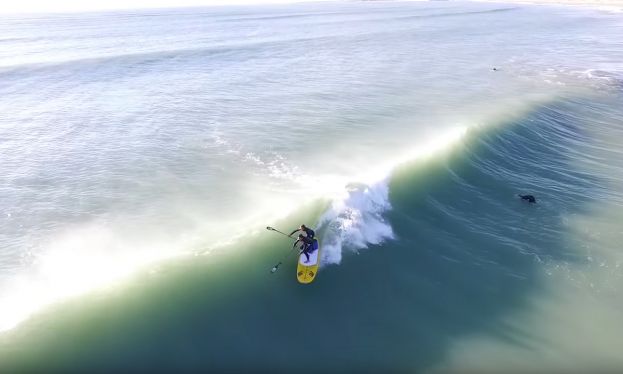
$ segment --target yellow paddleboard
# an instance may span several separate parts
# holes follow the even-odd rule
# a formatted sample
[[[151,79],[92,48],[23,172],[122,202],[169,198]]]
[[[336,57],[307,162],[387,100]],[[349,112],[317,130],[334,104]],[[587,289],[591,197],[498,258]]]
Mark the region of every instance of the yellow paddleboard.
[[[300,253],[297,265],[297,278],[300,283],[305,284],[311,283],[316,277],[318,270],[320,262],[320,245],[318,241],[318,249],[309,254],[310,258],[308,262],[306,256]]]

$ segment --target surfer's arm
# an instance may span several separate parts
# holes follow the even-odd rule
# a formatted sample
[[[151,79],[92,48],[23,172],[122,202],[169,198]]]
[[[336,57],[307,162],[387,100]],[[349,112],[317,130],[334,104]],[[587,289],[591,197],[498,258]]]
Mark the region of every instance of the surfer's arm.
[[[296,229],[290,233],[289,236],[291,236],[295,233],[299,231],[300,231],[300,229]]]
[[[294,249],[300,241],[301,240],[296,240],[298,241],[295,241],[292,247],[292,249]]]

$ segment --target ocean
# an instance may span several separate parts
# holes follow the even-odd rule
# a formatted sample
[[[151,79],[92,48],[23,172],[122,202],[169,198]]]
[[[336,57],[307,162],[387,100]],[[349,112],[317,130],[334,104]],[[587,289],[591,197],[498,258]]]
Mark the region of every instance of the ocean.
[[[0,16],[0,372],[342,372],[620,372],[623,368],[623,251],[623,16],[618,10],[581,7],[459,2],[377,2],[369,1]],[[317,230],[322,268],[312,285],[298,284],[291,240],[265,228],[271,226],[288,233],[303,223]],[[535,195],[536,205],[520,200],[518,194]]]

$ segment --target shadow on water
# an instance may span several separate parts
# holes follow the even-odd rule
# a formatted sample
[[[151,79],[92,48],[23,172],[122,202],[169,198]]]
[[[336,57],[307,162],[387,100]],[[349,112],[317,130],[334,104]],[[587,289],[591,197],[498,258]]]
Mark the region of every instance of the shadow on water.
[[[562,214],[580,213],[600,181],[572,169],[569,157],[576,141],[587,141],[581,131],[585,118],[571,115],[573,103],[561,102],[539,107],[519,121],[491,129],[472,131],[461,145],[447,155],[399,167],[392,179],[390,192],[393,209],[387,215],[398,239],[344,257],[342,265],[325,267],[316,283],[306,287],[295,283],[293,257],[273,276],[268,272],[290,243],[268,232],[255,239],[252,248],[235,248],[230,255],[202,256],[165,265],[156,275],[140,274],[116,292],[86,296],[58,306],[5,335],[1,342],[0,365],[12,370],[77,371],[143,370],[160,371],[184,370],[331,371],[425,370],[441,362],[454,339],[470,334],[491,332],[519,345],[530,344],[517,333],[505,329],[501,320],[507,313],[526,307],[526,298],[540,291],[543,278],[539,265],[543,261],[582,261],[567,244]],[[540,203],[532,205],[521,202],[514,194],[524,192],[534,193]],[[318,217],[318,212],[307,211],[292,220],[298,224],[302,217]]]

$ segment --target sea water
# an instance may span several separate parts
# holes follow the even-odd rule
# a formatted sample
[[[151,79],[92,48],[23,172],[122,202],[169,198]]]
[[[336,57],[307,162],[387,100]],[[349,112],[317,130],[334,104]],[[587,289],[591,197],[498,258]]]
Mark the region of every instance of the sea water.
[[[237,370],[354,370],[465,371],[622,370],[621,323],[623,168],[623,18],[615,11],[577,7],[451,2],[337,2],[247,7],[224,7],[1,16],[0,26],[0,366],[16,370]],[[292,241],[264,229],[268,225],[289,232],[303,222],[318,230],[323,268],[312,285],[296,284],[294,256],[286,257]],[[538,204],[528,204],[516,198],[519,193],[535,195]],[[285,256],[284,263],[273,276],[268,270]]]

